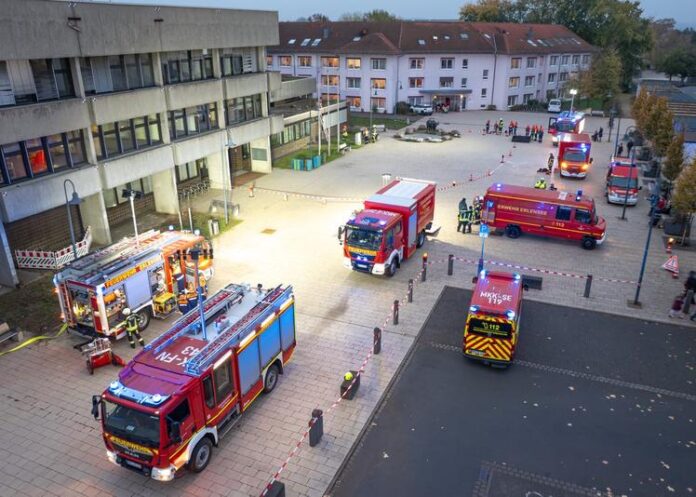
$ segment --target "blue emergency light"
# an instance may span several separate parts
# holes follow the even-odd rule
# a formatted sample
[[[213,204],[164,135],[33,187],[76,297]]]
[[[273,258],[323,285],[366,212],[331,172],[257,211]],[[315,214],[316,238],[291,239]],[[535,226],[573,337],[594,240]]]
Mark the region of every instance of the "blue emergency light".
[[[515,315],[515,312],[512,310],[508,310],[506,313],[507,318],[511,320],[514,319]]]
[[[475,313],[479,310],[479,307],[475,305],[471,305],[469,309],[470,312]]]
[[[582,189],[578,189],[576,195],[576,201],[580,201],[582,197],[583,193]]]

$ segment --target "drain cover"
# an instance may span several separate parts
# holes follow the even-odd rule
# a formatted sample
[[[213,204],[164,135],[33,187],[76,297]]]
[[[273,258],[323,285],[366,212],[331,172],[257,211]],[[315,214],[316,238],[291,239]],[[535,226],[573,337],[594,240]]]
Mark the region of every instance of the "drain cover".
[[[276,231],[277,230],[268,228],[261,231],[262,234],[271,235],[275,233]]]

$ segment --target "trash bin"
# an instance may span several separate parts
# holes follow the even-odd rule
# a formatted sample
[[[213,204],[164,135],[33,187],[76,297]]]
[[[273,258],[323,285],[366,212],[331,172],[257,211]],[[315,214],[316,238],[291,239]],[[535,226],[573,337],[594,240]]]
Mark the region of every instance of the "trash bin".
[[[220,232],[219,224],[218,220],[214,219],[209,219],[208,222],[208,231],[211,236],[215,236],[219,234]]]
[[[361,132],[356,132],[354,136],[354,141],[355,145],[362,145],[362,136]]]

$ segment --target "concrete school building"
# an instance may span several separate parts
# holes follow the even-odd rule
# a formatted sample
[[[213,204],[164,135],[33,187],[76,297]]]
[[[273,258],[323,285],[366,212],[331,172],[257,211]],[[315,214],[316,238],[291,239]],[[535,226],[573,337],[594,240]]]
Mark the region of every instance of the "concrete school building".
[[[172,214],[179,213],[179,189],[190,182],[206,181],[218,189],[240,171],[271,172],[270,136],[284,131],[283,115],[269,113],[270,92],[283,93],[280,73],[266,70],[266,47],[279,44],[277,12],[206,8],[161,7],[39,0],[0,0],[0,207],[0,285],[18,284],[13,255],[14,249],[56,249],[69,246],[66,200],[72,197],[72,184],[82,203],[70,207],[77,241],[89,225],[95,243],[111,243],[110,226],[130,219],[129,201],[121,196],[124,187],[144,193],[136,202],[138,212],[154,211]]]
[[[575,73],[589,68],[592,56],[598,50],[563,26],[555,25],[499,23],[474,23],[459,21],[396,21],[392,22],[280,22],[280,44],[268,49],[267,66],[284,74],[315,76],[318,82],[317,92],[324,101],[347,100],[350,110],[363,111],[394,112],[396,102],[446,104],[450,110],[484,109],[491,105],[501,110],[533,100],[543,101],[567,94],[567,83]]]

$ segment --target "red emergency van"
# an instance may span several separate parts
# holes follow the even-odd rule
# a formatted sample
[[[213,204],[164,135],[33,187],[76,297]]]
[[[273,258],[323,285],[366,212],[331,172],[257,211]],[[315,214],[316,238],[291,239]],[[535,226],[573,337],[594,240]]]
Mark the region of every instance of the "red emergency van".
[[[582,133],[585,125],[585,114],[581,112],[564,111],[556,116],[549,118],[548,128],[548,132],[552,137],[552,143],[554,146],[558,145],[559,139],[559,135],[562,133]]]
[[[591,165],[590,155],[591,147],[591,139],[589,135],[584,133],[561,133],[559,137],[557,163],[557,168],[561,176],[570,177],[585,178]]]
[[[489,272],[483,269],[479,275],[473,293],[465,325],[463,343],[463,351],[466,357],[482,361],[487,364],[500,365],[508,365],[513,361],[518,340],[523,288],[520,275],[503,272]]]
[[[363,210],[355,213],[345,226],[339,230],[339,238],[343,244],[344,266],[350,269],[380,275],[394,275],[402,261],[410,257],[425,243],[426,235],[432,228],[435,203],[435,183],[429,181],[403,178],[391,182],[365,201]]]
[[[638,200],[638,193],[641,188],[638,184],[639,168],[634,164],[617,161],[610,162],[606,180],[606,195],[608,203],[632,205],[636,205]]]
[[[603,243],[606,235],[606,223],[603,217],[597,217],[594,200],[583,195],[580,189],[576,194],[559,190],[550,191],[520,186],[497,183],[489,187],[484,198],[484,204],[482,212],[482,221],[497,231],[503,231],[511,238],[517,238],[524,233],[580,241],[584,249],[594,249],[596,245]]]

